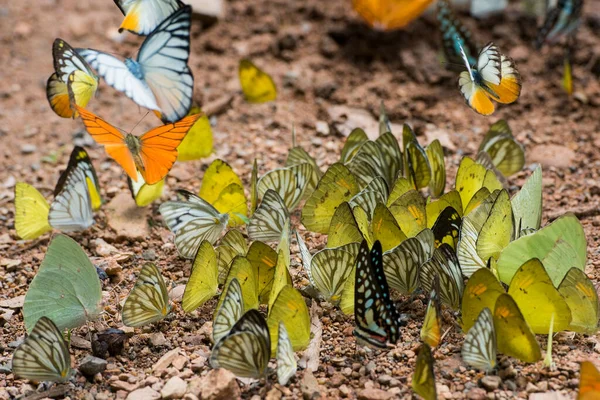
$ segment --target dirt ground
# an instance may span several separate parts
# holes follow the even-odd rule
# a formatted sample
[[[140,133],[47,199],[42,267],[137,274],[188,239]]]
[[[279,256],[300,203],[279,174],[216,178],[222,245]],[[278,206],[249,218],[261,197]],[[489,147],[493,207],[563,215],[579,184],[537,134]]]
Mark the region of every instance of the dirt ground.
[[[198,191],[204,170],[215,157],[228,161],[248,186],[252,160],[258,157],[261,173],[283,165],[291,140],[291,126],[296,126],[297,142],[313,155],[323,170],[337,159],[344,141],[344,114],[353,109],[366,111],[365,123],[377,115],[382,100],[393,123],[411,123],[424,145],[438,136],[446,148],[449,182],[453,181],[461,155],[474,155],[486,129],[501,117],[508,120],[516,136],[526,146],[527,168],[510,179],[511,191],[518,189],[536,161],[544,166],[544,222],[569,210],[579,214],[588,238],[588,274],[597,286],[600,281],[600,33],[600,2],[587,0],[574,56],[575,95],[569,99],[561,89],[562,48],[556,47],[534,52],[531,45],[536,32],[536,19],[522,15],[518,4],[512,3],[505,15],[483,20],[465,19],[480,45],[492,40],[515,61],[523,78],[523,91],[518,103],[502,107],[490,118],[477,115],[465,105],[458,90],[456,73],[446,71],[439,61],[440,40],[432,18],[421,18],[402,31],[390,33],[374,32],[361,23],[347,0],[230,0],[226,19],[204,30],[194,23],[190,64],[195,77],[195,101],[213,113],[215,148],[212,158],[175,165],[162,200],[172,197],[177,187]],[[14,228],[14,182],[27,181],[49,196],[76,140],[85,142],[80,121],[59,118],[51,110],[45,98],[45,81],[52,72],[51,42],[59,36],[75,47],[90,47],[122,55],[134,55],[142,39],[116,33],[122,17],[112,1],[72,0],[0,1],[0,302],[24,294],[43,257],[51,235],[27,242],[18,240]],[[109,359],[107,370],[90,382],[78,374],[68,394],[72,398],[124,398],[129,391],[149,385],[159,392],[167,378],[177,375],[188,383],[209,373],[208,357],[211,345],[205,322],[211,321],[215,299],[186,316],[177,303],[167,320],[135,331],[121,356]],[[356,350],[352,333],[353,320],[323,304],[323,338],[319,368],[314,374],[323,396],[375,399],[383,388],[401,398],[411,398],[410,382],[419,343],[418,335],[425,308],[420,298],[408,306],[409,322],[396,349],[371,353]],[[435,354],[438,391],[441,398],[527,398],[531,393],[557,391],[569,398],[575,398],[580,360],[591,359],[600,368],[600,335],[586,336],[562,333],[555,338],[553,353],[556,369],[551,371],[540,363],[528,365],[506,357],[501,360],[499,387],[480,380],[484,375],[464,366],[459,358],[463,334],[454,327]],[[97,330],[121,327],[116,303],[124,299],[143,263],[154,258],[173,288],[185,283],[190,271],[190,262],[179,258],[158,212],[158,203],[139,214],[151,222],[148,233],[139,238],[118,234],[108,225],[106,206],[96,214],[96,226],[73,236],[101,268],[109,268],[112,276],[102,285],[108,301],[106,317],[92,326]],[[273,76],[280,92],[276,102],[251,106],[241,98],[236,68],[241,57],[248,57]],[[128,132],[147,112],[102,82],[89,109]],[[86,145],[98,172],[105,202],[128,190],[121,168],[107,158],[105,151],[87,141]],[[0,365],[8,361],[24,331],[20,309],[1,308],[0,325]],[[301,369],[289,387],[239,384],[244,398],[310,395],[310,383]],[[33,387],[0,370],[0,399],[23,395]],[[162,355],[179,347],[183,362],[157,372],[150,369]],[[133,257],[103,258],[98,238]],[[292,248],[292,271],[297,283],[304,279],[295,243]],[[84,338],[72,352],[76,361],[90,353]],[[313,252],[322,245],[323,239],[306,232],[304,236]],[[149,114],[135,131],[139,134],[159,121]],[[445,313],[445,327],[452,327],[453,315]],[[74,335],[85,338],[87,330],[83,328]],[[546,337],[538,337],[545,351]]]

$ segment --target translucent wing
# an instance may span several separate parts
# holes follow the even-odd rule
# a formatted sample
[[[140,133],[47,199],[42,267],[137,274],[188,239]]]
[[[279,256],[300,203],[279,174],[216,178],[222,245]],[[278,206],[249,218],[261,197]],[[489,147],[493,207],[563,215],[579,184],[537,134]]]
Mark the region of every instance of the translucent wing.
[[[495,368],[496,364],[496,335],[492,313],[488,308],[484,308],[481,312],[475,323],[467,333],[462,349],[462,357],[464,362],[474,367],[488,372]]]
[[[244,307],[242,290],[238,281],[235,277],[229,283],[221,295],[224,299],[221,303],[220,307],[216,310],[213,322],[213,340],[216,344],[218,342],[229,333],[234,324],[241,318],[244,313]]]
[[[434,278],[438,276],[440,280],[440,297],[443,303],[456,310],[460,307],[461,300],[464,288],[460,266],[454,252],[450,246],[446,244],[442,244],[441,246],[435,249],[433,257],[422,265],[419,276],[420,284],[426,292],[430,292],[433,287]]]
[[[36,323],[30,334],[21,345],[17,348],[13,354],[12,363],[12,371],[17,376],[39,382],[43,381],[62,382],[66,382],[70,378],[71,372],[71,359],[67,345],[61,333],[53,322],[48,317],[41,317]]]
[[[287,208],[278,193],[270,189],[268,189],[262,199],[261,203],[250,220],[248,227],[248,236],[254,240],[266,241],[267,242],[279,240],[286,221],[290,218]]]
[[[478,56],[477,65],[476,69],[479,74],[486,84],[500,85],[502,75],[501,62],[501,55],[498,49],[494,43],[491,42],[483,47]]]
[[[21,239],[28,240],[34,239],[53,229],[48,222],[48,215],[50,207],[48,203],[38,190],[32,186],[22,182],[18,182],[15,186],[15,227],[17,234]]]
[[[441,340],[442,315],[441,314],[441,303],[439,297],[439,281],[438,277],[435,277],[433,287],[431,291],[425,317],[420,334],[421,340],[425,343],[432,347],[437,347]]]
[[[390,286],[396,290],[403,294],[412,294],[418,287],[419,272],[420,266],[429,259],[429,255],[426,254],[418,238],[409,238],[390,251],[384,253],[383,260],[384,270]]]
[[[367,241],[363,241],[360,248],[356,266],[356,274],[354,308],[356,325],[354,335],[372,345],[379,347],[385,347],[388,341],[393,344],[397,342],[399,334],[399,315],[390,297],[389,290],[383,268],[381,246],[380,242],[375,242],[369,253]]]
[[[258,311],[253,309],[246,312],[238,322],[234,325],[229,334],[220,340],[213,348],[210,360],[212,368],[225,368],[229,370],[239,377],[260,378],[266,376],[268,364],[270,357],[270,339],[268,327],[264,318]]]
[[[297,368],[297,364],[291,342],[284,323],[280,321],[278,331],[277,354],[277,375],[279,384],[285,386],[293,376],[295,376]]]
[[[122,317],[124,325],[132,327],[138,327],[162,320],[170,311],[171,307],[169,301],[167,289],[163,278],[157,266],[153,264],[149,263],[144,265],[133,288],[127,298],[123,306]]]
[[[434,359],[432,355],[430,346],[428,344],[424,343],[421,347],[417,358],[415,370],[412,381],[412,388],[414,392],[426,400],[436,400],[437,398],[434,371]]]
[[[175,243],[181,255],[186,258],[190,258],[194,257],[202,241],[207,240],[210,244],[215,243],[227,226],[229,218],[229,214],[221,214],[211,205],[199,197],[187,191],[181,190],[178,192],[184,197],[186,201],[171,201],[163,203],[160,207],[159,210],[169,228],[175,235]]]
[[[289,211],[294,210],[299,203],[303,196],[308,184],[312,178],[313,168],[311,164],[306,162],[289,167],[275,170],[269,172],[259,179],[257,187],[259,196],[263,197],[269,188],[278,193]]]
[[[116,5],[118,6],[125,17],[119,29],[119,32],[126,30],[139,35],[147,35],[153,31],[159,24],[184,4],[177,0],[114,0]]]

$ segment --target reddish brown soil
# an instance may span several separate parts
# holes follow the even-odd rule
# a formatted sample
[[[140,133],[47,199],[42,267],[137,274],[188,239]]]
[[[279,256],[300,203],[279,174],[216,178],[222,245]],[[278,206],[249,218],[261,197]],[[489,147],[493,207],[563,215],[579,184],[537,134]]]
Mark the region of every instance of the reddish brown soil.
[[[439,61],[439,39],[432,19],[420,19],[401,32],[375,33],[362,24],[351,10],[350,1],[231,0],[226,19],[203,31],[195,24],[190,64],[195,76],[195,98],[201,105],[214,108],[214,103],[231,96],[232,102],[214,113],[215,155],[210,159],[175,165],[163,200],[171,197],[178,186],[197,192],[206,166],[215,157],[228,161],[248,185],[252,160],[258,157],[261,173],[282,165],[291,142],[291,127],[295,125],[298,143],[308,150],[323,168],[336,161],[344,141],[329,113],[333,105],[364,109],[376,116],[382,100],[393,123],[412,123],[424,144],[439,136],[450,142],[446,159],[451,183],[462,154],[473,155],[490,123],[505,117],[527,150],[528,168],[534,160],[544,165],[544,222],[568,210],[579,212],[588,238],[588,274],[597,285],[600,281],[600,174],[600,83],[599,2],[588,1],[574,56],[575,96],[569,99],[561,89],[562,50],[556,46],[535,54],[530,44],[535,35],[535,20],[522,16],[514,4],[505,15],[483,21],[467,20],[481,44],[493,39],[502,50],[514,58],[523,77],[523,91],[518,103],[502,107],[489,119],[474,113],[464,103],[456,86],[456,74],[445,70]],[[82,131],[82,123],[57,117],[49,108],[43,89],[52,69],[51,44],[59,36],[76,47],[90,47],[124,55],[134,55],[142,39],[126,34],[122,43],[113,40],[122,17],[111,1],[40,0],[0,2],[0,164],[3,172],[0,184],[0,250],[0,301],[24,294],[44,255],[50,236],[27,242],[17,240],[14,225],[13,187],[16,181],[25,181],[49,194],[68,158],[75,134]],[[529,366],[509,358],[501,361],[499,390],[487,392],[478,381],[483,375],[463,366],[460,359],[462,332],[453,328],[435,354],[438,388],[444,398],[496,398],[528,397],[529,392],[559,391],[570,398],[575,397],[579,373],[578,361],[591,358],[599,367],[600,337],[559,333],[553,353],[557,369],[551,372],[540,362]],[[335,310],[325,312],[320,367],[315,374],[325,396],[354,398],[367,387],[392,389],[400,397],[411,398],[410,384],[424,307],[419,299],[406,310],[412,317],[396,350],[374,353],[356,352],[351,330],[354,321]],[[115,377],[143,386],[152,373],[149,369],[165,352],[179,346],[190,360],[209,354],[210,338],[200,327],[212,318],[214,300],[188,316],[177,305],[166,321],[138,330],[129,341],[123,356],[109,359],[109,368],[92,384],[79,375],[70,395],[75,398],[123,397],[128,393],[114,385]],[[74,235],[99,265],[107,265],[90,243],[100,237],[123,252],[133,252],[134,257],[120,262],[121,274],[103,285],[109,302],[106,317],[92,326],[97,330],[121,326],[116,304],[126,296],[143,261],[142,251],[153,250],[166,278],[175,286],[186,282],[191,263],[178,257],[155,204],[150,209],[151,235],[139,240],[119,237],[107,226],[105,209],[97,213],[95,227]],[[241,57],[249,57],[274,77],[280,91],[277,102],[251,106],[241,98],[236,69]],[[118,127],[130,130],[147,112],[103,83],[89,108]],[[123,171],[108,159],[102,148],[88,148],[99,174],[105,202],[127,189]],[[14,349],[10,343],[23,337],[24,329],[19,309],[9,321],[0,320],[0,364],[9,360]],[[19,395],[32,388],[25,382],[0,372],[0,398]],[[242,386],[244,398],[268,393],[264,385]],[[207,374],[208,365],[193,373],[188,366],[168,373],[185,377]],[[298,379],[282,392],[293,397],[302,396],[299,370]],[[292,265],[297,281],[303,279],[295,244]],[[151,115],[143,119],[137,134],[159,122]],[[530,172],[529,168],[509,180],[514,190]],[[165,341],[154,346],[150,339],[153,332],[163,332]],[[325,121],[331,128],[330,133],[315,131],[317,121]],[[314,252],[321,239],[307,235],[308,244]],[[90,351],[73,348],[74,360],[80,360]],[[445,325],[450,328],[455,318],[446,312]],[[56,163],[42,161],[43,157],[59,155]],[[33,153],[23,154],[24,145],[35,145]],[[7,267],[10,260],[19,260],[17,267]],[[558,146],[554,153],[546,151],[550,144]],[[161,374],[157,388],[168,377]],[[544,349],[547,338],[539,336]]]

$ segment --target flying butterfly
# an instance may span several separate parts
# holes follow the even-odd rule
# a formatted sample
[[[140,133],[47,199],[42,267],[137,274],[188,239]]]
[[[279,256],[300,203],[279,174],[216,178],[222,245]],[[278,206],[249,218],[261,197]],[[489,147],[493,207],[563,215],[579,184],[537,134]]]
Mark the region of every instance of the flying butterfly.
[[[440,31],[442,35],[443,48],[448,67],[454,64],[459,64],[462,62],[461,47],[463,48],[470,66],[476,63],[477,48],[473,40],[473,35],[460,21],[456,16],[447,0],[438,0],[437,5],[437,18],[440,25]]]
[[[461,52],[467,71],[460,72],[459,87],[469,106],[478,113],[484,115],[490,115],[495,111],[495,107],[491,100],[505,104],[514,103],[520,95],[521,89],[521,78],[512,59],[500,53],[496,45],[490,42],[479,53],[476,64],[471,65],[461,46]]]
[[[474,324],[468,332],[465,338],[462,349],[462,357],[464,362],[478,369],[488,372],[496,367],[497,357],[496,333],[494,327],[494,321],[490,309],[484,307]]]
[[[277,89],[271,76],[259,68],[248,59],[242,59],[239,64],[239,78],[241,86],[245,99],[250,103],[263,103],[275,100],[277,96]]]
[[[413,376],[411,385],[414,392],[426,400],[437,400],[437,392],[435,383],[434,366],[434,359],[431,350],[431,348],[426,342],[420,347]]]
[[[119,29],[119,32],[126,30],[139,35],[148,35],[163,21],[178,9],[185,5],[179,0],[113,0],[125,17]]]
[[[144,265],[133,288],[129,294],[123,306],[122,313],[123,324],[132,327],[139,327],[159,321],[165,318],[171,309],[166,285],[158,267],[153,264],[149,263]]]
[[[380,242],[376,241],[370,251],[366,240],[363,240],[360,247],[356,265],[356,271],[354,307],[356,326],[353,333],[358,339],[376,347],[385,348],[387,343],[395,344],[399,337],[399,315],[390,297],[389,289],[384,272],[382,258],[382,251]]]
[[[193,258],[203,240],[207,240],[211,244],[215,243],[227,226],[229,219],[229,214],[225,213],[221,214],[210,204],[201,198],[185,190],[179,190],[178,194],[184,199],[180,201],[169,201],[160,205],[159,210],[169,228],[175,235],[175,243],[180,254],[186,258]]]
[[[189,130],[201,115],[197,114],[185,118],[177,122],[155,128],[138,137],[130,133],[124,134],[116,128],[92,113],[75,105],[78,112],[88,132],[97,143],[104,146],[107,154],[120,165],[131,179],[137,182],[138,178],[137,171],[139,171],[146,183],[152,185],[158,183],[167,175],[177,158],[177,148]]]
[[[353,0],[352,4],[355,11],[372,27],[379,30],[393,30],[402,28],[420,16],[427,8],[433,0]]]
[[[79,54],[104,78],[108,85],[123,93],[142,107],[159,112],[164,122],[177,122],[187,115],[192,104],[193,86],[194,79],[188,64],[190,45],[191,7],[185,6],[172,14],[158,25],[146,38],[141,46],[136,59],[128,58],[123,61],[109,54],[91,49],[78,49]]]
[[[225,368],[232,372],[238,377],[259,378],[265,377],[267,373],[268,363],[270,359],[271,349],[269,330],[266,321],[259,311],[252,309],[247,311],[235,324],[231,329],[229,333],[218,341],[213,348],[210,359],[210,363],[213,368]]]
[[[46,89],[46,95],[52,109],[59,116],[65,118],[74,118],[78,114],[72,109],[68,89],[69,85],[73,94],[73,99],[76,104],[81,107],[85,107],[96,92],[98,85],[98,78],[86,61],[64,40],[58,38],[54,40],[52,52],[53,56],[55,73],[50,76],[47,82]]]
[[[43,316],[37,322],[25,340],[15,351],[12,358],[12,371],[16,376],[39,382],[45,381],[60,382],[64,382],[68,381],[72,373],[71,364],[71,359],[67,344],[58,328],[51,319]]]
[[[558,0],[555,7],[549,8],[543,24],[540,28],[534,44],[537,49],[540,49],[544,43],[552,43],[558,40],[563,36],[567,36],[571,35],[576,31],[580,24],[583,5],[583,0]]]

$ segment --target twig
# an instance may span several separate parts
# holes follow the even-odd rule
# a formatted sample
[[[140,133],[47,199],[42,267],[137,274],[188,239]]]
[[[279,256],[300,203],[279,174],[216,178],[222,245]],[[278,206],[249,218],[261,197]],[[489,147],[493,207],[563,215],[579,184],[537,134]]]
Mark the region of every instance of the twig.
[[[565,210],[561,210],[557,212],[549,213],[548,218],[549,222],[554,220],[558,218],[566,213],[570,213],[574,214],[577,218],[585,218],[600,215],[600,205],[596,204],[584,208],[582,207],[569,209]]]

